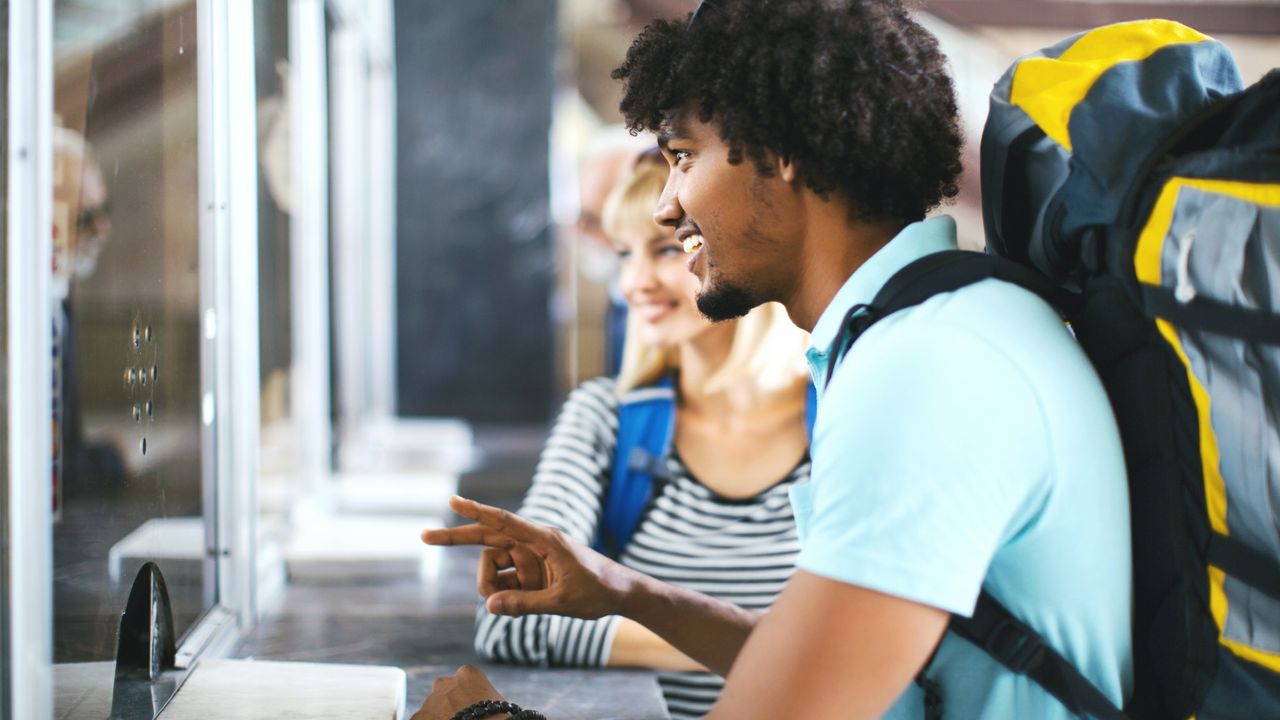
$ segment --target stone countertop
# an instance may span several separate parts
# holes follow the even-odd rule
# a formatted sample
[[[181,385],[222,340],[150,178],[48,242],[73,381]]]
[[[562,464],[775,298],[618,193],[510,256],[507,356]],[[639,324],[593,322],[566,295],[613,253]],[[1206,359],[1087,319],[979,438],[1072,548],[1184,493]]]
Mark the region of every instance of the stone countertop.
[[[149,717],[163,704],[158,720],[396,720],[405,708],[406,673],[400,668],[369,665],[207,659],[199,662],[184,679],[178,692],[172,696],[146,691],[128,696],[134,701],[116,709],[113,703],[114,662],[106,661],[55,665],[55,719],[60,720],[103,720],[119,710],[126,717]]]
[[[382,582],[322,583],[290,583],[264,612],[261,622],[240,644],[235,657],[289,661],[389,665],[403,668],[407,676],[406,719],[422,704],[436,677],[453,673],[460,664],[472,663],[486,672],[496,688],[511,701],[541,711],[553,720],[653,720],[667,717],[653,672],[621,670],[541,669],[480,663],[471,646],[476,600],[473,575],[479,552],[471,548],[454,548],[444,552],[433,577],[396,579]]]
[[[404,675],[399,669],[381,666],[277,662],[211,659],[200,662],[192,671],[190,677],[160,714],[158,720],[206,720],[213,718],[248,720],[391,720],[402,710]]]

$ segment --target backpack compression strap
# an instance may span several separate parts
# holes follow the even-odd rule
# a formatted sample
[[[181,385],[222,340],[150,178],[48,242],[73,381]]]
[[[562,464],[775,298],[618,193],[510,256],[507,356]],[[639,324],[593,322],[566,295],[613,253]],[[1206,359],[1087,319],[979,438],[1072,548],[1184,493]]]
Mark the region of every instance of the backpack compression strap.
[[[1141,296],[1146,310],[1151,316],[1165,319],[1183,328],[1211,333],[1258,343],[1274,345],[1280,344],[1280,316],[1266,312],[1232,305],[1199,295],[1186,302],[1178,301],[1173,290],[1163,287],[1144,284],[1140,285]]]
[[[1230,576],[1247,584],[1275,600],[1280,601],[1280,569],[1274,557],[1258,551],[1236,538],[1215,531],[1210,533],[1207,549],[1207,559],[1209,564],[1220,569]]]
[[[845,317],[845,334],[838,342],[835,360],[839,360],[859,337],[876,322],[894,313],[920,304],[937,295],[957,290],[987,279],[996,279],[1012,283],[1039,296],[1060,312],[1074,303],[1072,297],[1036,272],[1003,258],[975,252],[957,250],[935,253],[913,261],[894,275],[869,304],[855,305]],[[1029,677],[1076,715],[1107,720],[1125,720],[1126,716],[1065,658],[1055,651],[1031,628],[1016,618],[997,600],[984,590],[980,595],[972,617],[952,616],[949,629],[984,651],[1008,670]],[[917,679],[933,702],[939,701],[923,670]],[[828,372],[828,384],[834,372]]]

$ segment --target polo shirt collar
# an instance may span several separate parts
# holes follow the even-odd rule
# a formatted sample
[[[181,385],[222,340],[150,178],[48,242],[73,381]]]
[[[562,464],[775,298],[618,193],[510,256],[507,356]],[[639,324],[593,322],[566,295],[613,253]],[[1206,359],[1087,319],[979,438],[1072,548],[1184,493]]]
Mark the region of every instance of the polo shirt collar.
[[[825,371],[825,361],[843,328],[842,323],[849,310],[856,305],[869,303],[894,274],[916,259],[938,252],[956,248],[956,223],[950,216],[940,215],[910,224],[901,230],[893,239],[853,272],[821,315],[810,336],[810,360]]]

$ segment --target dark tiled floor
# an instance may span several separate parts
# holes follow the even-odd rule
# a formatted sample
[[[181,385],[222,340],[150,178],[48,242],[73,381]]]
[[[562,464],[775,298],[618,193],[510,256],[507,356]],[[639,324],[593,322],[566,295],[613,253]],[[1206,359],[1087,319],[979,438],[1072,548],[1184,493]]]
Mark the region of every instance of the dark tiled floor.
[[[470,547],[446,550],[434,582],[413,578],[373,584],[290,584],[277,605],[243,642],[237,653],[240,657],[297,661],[392,665],[404,668],[408,676],[408,705],[410,712],[421,704],[437,676],[451,673],[462,663],[479,664],[510,700],[545,711],[551,719],[663,718],[660,695],[651,674],[645,672],[552,670],[484,665],[477,660],[471,645],[475,607],[474,572],[479,551]],[[545,428],[496,428],[477,430],[477,444],[484,455],[478,468],[460,479],[460,494],[514,509],[530,478]]]

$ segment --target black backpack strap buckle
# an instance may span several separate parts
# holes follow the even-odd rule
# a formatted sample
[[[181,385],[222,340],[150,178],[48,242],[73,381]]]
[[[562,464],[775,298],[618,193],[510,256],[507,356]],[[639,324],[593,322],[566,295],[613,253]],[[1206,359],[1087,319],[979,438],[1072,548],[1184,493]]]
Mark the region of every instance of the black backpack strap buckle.
[[[1008,669],[1019,674],[1026,674],[1043,664],[1046,648],[1043,642],[1037,637],[1027,632],[1025,626],[1012,618],[1003,618],[990,628],[989,633],[983,639],[982,647],[990,656]]]

